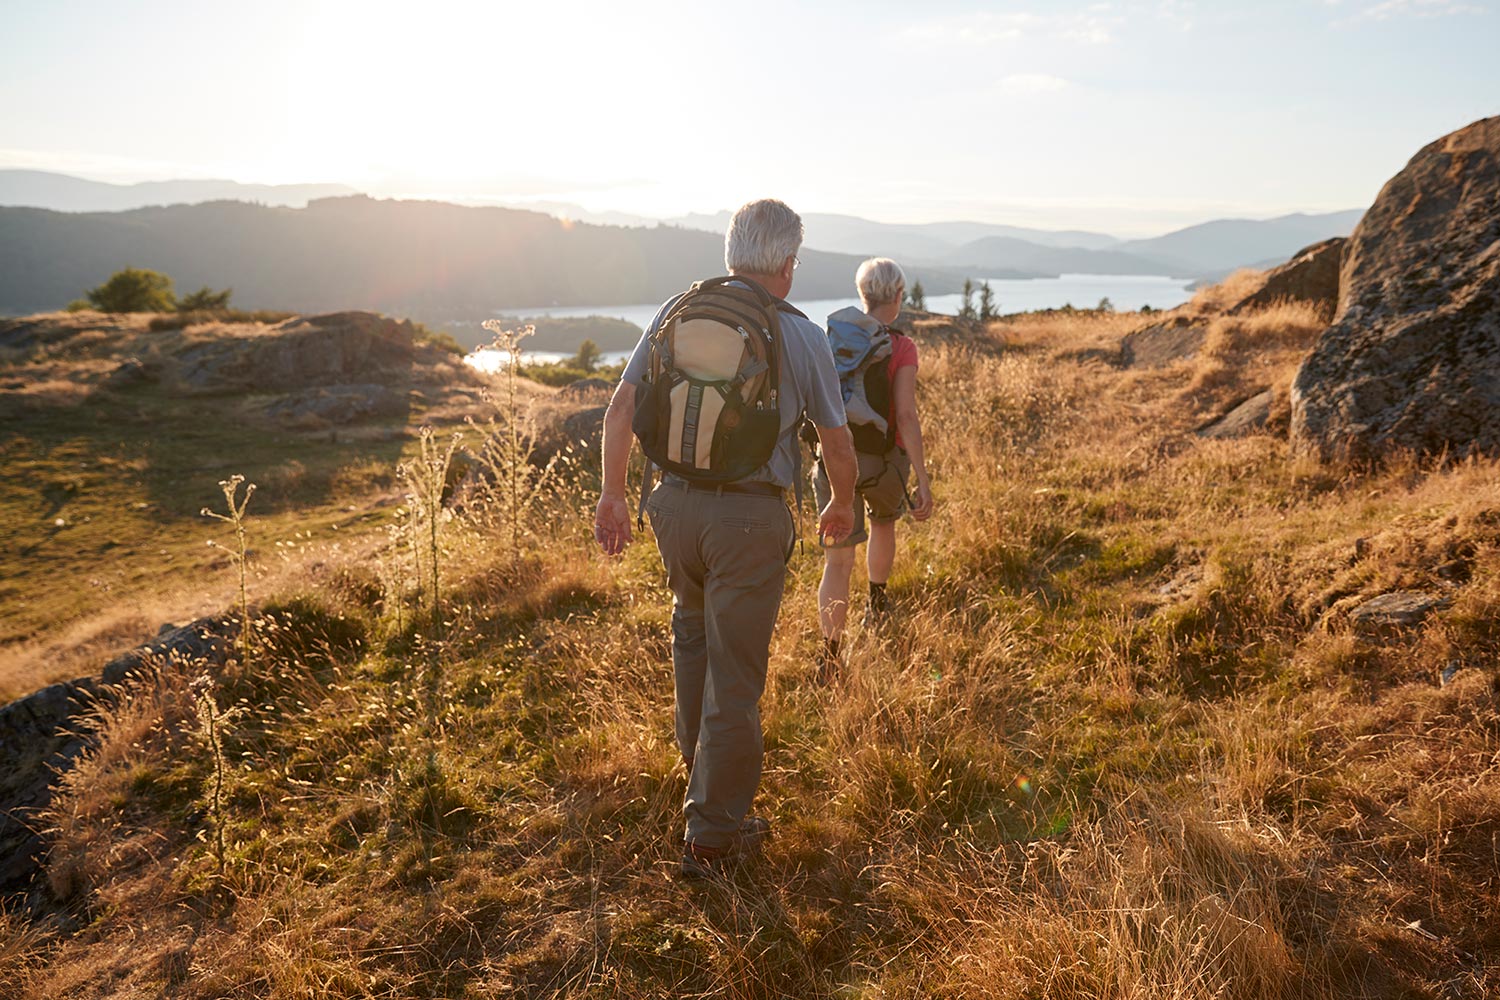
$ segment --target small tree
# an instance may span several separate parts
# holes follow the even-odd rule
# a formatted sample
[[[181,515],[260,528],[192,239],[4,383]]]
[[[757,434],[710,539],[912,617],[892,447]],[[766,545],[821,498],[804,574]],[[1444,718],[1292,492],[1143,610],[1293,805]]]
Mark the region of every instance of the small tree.
[[[1112,301],[1108,296],[1104,296],[1099,301],[1096,310],[1100,312],[1112,312],[1114,308]]]
[[[959,318],[972,319],[977,317],[972,299],[974,290],[972,280],[966,278],[963,286]]]
[[[177,307],[179,311],[218,310],[227,310],[233,289],[225,289],[216,292],[205,286],[196,291],[191,293],[180,300]]]
[[[914,284],[908,292],[908,304],[911,309],[921,311],[926,311],[925,296],[925,292],[919,279]]]
[[[575,356],[572,361],[572,365],[586,372],[593,372],[597,367],[603,354],[593,339],[585,339],[580,345]]]
[[[103,284],[86,292],[86,298],[94,308],[107,313],[170,312],[177,307],[170,277],[155,271],[127,267],[116,272]]]
[[[979,304],[978,317],[982,322],[987,322],[995,318],[998,314],[990,282],[986,281],[981,284],[979,291]]]

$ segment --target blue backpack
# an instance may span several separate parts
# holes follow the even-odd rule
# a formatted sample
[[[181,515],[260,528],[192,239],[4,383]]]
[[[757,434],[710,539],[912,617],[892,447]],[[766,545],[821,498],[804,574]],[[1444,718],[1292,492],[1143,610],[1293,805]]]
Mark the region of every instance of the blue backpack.
[[[889,367],[892,350],[890,330],[856,307],[850,306],[828,315],[827,333],[841,387],[846,413],[856,450],[867,453],[884,455],[894,447],[895,439],[894,429],[889,420],[892,393]]]

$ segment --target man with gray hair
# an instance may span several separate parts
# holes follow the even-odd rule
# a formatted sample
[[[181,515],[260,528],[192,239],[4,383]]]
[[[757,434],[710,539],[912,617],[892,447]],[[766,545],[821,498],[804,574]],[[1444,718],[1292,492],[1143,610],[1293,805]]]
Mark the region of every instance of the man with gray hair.
[[[748,815],[762,772],[763,746],[758,705],[766,683],[770,643],[783,591],[785,568],[794,544],[793,518],[784,498],[800,467],[798,429],[805,413],[816,427],[832,493],[819,515],[819,537],[840,540],[852,531],[855,458],[831,351],[822,329],[787,303],[803,235],[802,219],[781,201],[766,199],[746,204],[735,213],[725,237],[725,265],[742,287],[758,286],[774,298],[779,323],[779,434],[768,462],[738,481],[714,485],[667,474],[645,502],[674,599],[672,619],[676,738],[688,772],[682,876],[707,878],[769,834],[768,821]],[[647,376],[652,333],[671,307],[665,305],[632,354],[604,418],[602,487],[594,522],[595,538],[609,555],[619,554],[631,539],[631,518],[624,492],[639,390]]]

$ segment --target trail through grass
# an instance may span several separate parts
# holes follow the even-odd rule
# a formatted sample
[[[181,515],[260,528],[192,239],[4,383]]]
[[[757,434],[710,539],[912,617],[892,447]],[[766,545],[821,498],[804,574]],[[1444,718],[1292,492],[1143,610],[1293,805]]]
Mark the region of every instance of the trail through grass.
[[[212,765],[184,748],[188,670],[144,678],[109,717],[104,747],[76,770],[54,820],[51,905],[71,922],[37,934],[11,916],[1,970],[17,996],[456,997],[543,996],[1186,998],[1489,996],[1500,990],[1499,788],[1500,465],[1397,462],[1375,473],[1295,462],[1275,433],[1211,442],[1191,435],[1235,393],[1286,379],[1315,324],[1289,315],[1230,326],[1208,355],[1150,371],[1120,371],[1086,350],[1116,341],[1128,319],[1080,315],[1008,326],[1006,351],[925,344],[920,392],[939,509],[927,526],[901,525],[893,628],[852,633],[850,670],[833,688],[815,684],[817,555],[794,556],[762,707],[768,757],[758,810],[776,823],[768,850],[722,883],[696,888],[674,880],[684,776],[671,736],[669,599],[648,537],[610,564],[590,547],[587,490],[559,493],[522,542],[459,518],[443,570],[444,625],[383,607],[373,566],[346,565],[338,587],[310,588],[268,634],[265,668],[221,678],[221,703],[237,712],[224,740],[224,875],[219,877],[203,795]],[[1419,628],[1378,640],[1355,634],[1346,613],[1357,600],[1396,588],[1438,590],[1449,604]]]

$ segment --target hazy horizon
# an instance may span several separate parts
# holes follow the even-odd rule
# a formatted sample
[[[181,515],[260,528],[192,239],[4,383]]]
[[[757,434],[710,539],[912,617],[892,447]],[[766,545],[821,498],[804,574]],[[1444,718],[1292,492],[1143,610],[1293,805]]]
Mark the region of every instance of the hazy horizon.
[[[301,189],[347,187],[350,194],[386,199],[440,201],[463,205],[502,207],[536,211],[582,222],[600,216],[632,217],[648,224],[677,223],[688,215],[650,215],[627,212],[605,203],[595,207],[579,203],[562,203],[550,198],[509,198],[451,193],[397,192],[387,193],[368,192],[336,180],[295,181],[274,184],[223,177],[149,177],[131,181],[112,180],[106,177],[0,164],[0,170],[31,170],[58,176],[127,188],[138,185],[166,185],[178,182],[195,183],[223,183],[254,187],[266,186]],[[1036,229],[1083,230],[1127,239],[1156,236],[1174,230],[1214,221],[1231,220],[1262,221],[1301,213],[1315,215],[1328,213],[1288,210],[1229,216],[1212,216],[1186,221],[1167,230],[1120,231],[1086,226],[1053,227],[1035,224]],[[1017,226],[1024,225],[1008,219],[940,218],[909,220],[881,218],[853,213],[830,213],[886,225],[936,225],[978,222]],[[725,205],[711,211],[687,213],[694,216],[728,213],[738,206]],[[1366,206],[1347,205],[1329,212],[1361,210]],[[804,210],[803,215],[821,214],[814,210]],[[579,209],[580,215],[569,214],[568,209]]]
[[[9,9],[0,49],[0,166],[54,171],[112,183],[203,178],[254,184],[341,183],[379,197],[562,202],[656,219],[722,211],[759,196],[779,196],[804,213],[832,213],[902,224],[958,220],[1147,237],[1219,217],[1257,219],[1364,207],[1417,148],[1500,107],[1494,0],[1277,0],[1256,6],[1164,0],[1052,3],[943,0],[919,8],[883,1],[805,7],[769,0],[757,16],[674,1],[633,5],[439,2],[415,12],[402,4],[270,1],[250,11],[160,0],[124,7],[97,0]],[[748,71],[760,52],[776,53],[758,77]]]

